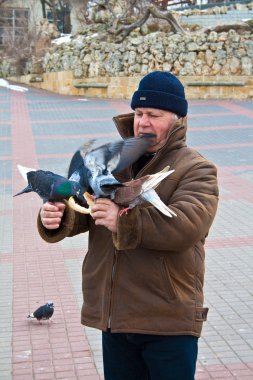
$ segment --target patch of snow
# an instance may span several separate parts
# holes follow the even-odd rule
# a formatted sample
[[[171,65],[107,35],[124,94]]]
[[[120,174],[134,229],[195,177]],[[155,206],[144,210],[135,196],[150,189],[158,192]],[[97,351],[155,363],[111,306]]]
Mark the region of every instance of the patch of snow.
[[[15,85],[8,84],[10,83],[6,80],[1,78],[0,79],[0,86],[3,87],[7,88],[11,90],[22,92],[24,92],[28,91],[28,89],[24,87]]]
[[[56,39],[52,40],[52,43],[58,44],[58,45],[63,43],[67,43],[71,41],[71,34],[65,34],[67,35],[62,35],[62,36]]]

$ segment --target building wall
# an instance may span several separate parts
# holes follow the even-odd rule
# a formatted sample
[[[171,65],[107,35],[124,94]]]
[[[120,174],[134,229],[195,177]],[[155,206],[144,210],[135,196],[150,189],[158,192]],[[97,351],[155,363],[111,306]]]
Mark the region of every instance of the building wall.
[[[246,9],[241,11],[235,10],[230,10],[225,14],[207,14],[186,16],[182,15],[180,18],[180,22],[184,24],[194,24],[199,25],[206,28],[210,27],[214,27],[218,25],[225,24],[240,23],[245,20],[253,19],[253,10]]]
[[[42,19],[43,15],[42,14],[42,7],[40,1],[41,0],[11,0],[13,1],[9,1],[3,4],[2,7],[7,8],[20,8],[29,9],[30,13],[30,22],[33,24],[37,22],[35,21]]]
[[[40,0],[13,0],[3,4],[2,7],[6,8],[17,9],[21,8],[22,9],[28,9],[30,14],[29,23],[29,25],[32,29],[42,18],[43,20],[42,6]],[[80,21],[78,15],[80,15],[80,10],[82,7],[82,0],[79,0],[79,4],[76,0],[75,4],[76,5],[72,7],[71,12],[71,18],[72,32],[75,33],[80,27]]]

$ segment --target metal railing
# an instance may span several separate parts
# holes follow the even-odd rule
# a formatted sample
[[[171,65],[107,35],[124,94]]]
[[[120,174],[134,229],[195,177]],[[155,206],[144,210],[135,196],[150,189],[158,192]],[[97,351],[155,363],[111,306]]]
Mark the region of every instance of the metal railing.
[[[226,0],[222,1],[208,0],[208,4],[204,1],[200,0],[200,3],[198,4],[185,0],[181,1],[181,5],[179,4],[179,0],[178,2],[175,0],[175,4],[177,2],[177,7],[173,6],[173,9],[176,10],[195,9],[202,9],[200,10],[211,8],[217,6],[228,6],[238,4],[248,4],[252,2],[252,0]],[[167,2],[172,5],[172,1]]]

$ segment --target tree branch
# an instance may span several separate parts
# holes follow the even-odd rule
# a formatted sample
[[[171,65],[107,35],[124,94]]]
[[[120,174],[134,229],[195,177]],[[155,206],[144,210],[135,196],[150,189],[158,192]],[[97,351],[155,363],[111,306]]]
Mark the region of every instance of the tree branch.
[[[174,16],[171,11],[170,11],[165,14],[159,11],[154,5],[151,5],[148,7],[151,15],[155,18],[163,19],[167,21],[171,26],[173,30],[173,32],[178,33],[185,33],[184,29],[182,28]]]
[[[122,42],[131,32],[132,31],[137,28],[142,26],[148,19],[151,14],[154,18],[156,18],[166,20],[170,25],[174,33],[186,33],[172,13],[173,12],[168,12],[165,14],[161,12],[152,4],[146,8],[144,15],[141,19],[129,25],[124,25],[122,26],[118,29],[116,29],[118,24],[118,20],[115,20],[112,28],[108,30],[108,32],[115,35],[115,36],[122,35],[115,41],[118,43]]]

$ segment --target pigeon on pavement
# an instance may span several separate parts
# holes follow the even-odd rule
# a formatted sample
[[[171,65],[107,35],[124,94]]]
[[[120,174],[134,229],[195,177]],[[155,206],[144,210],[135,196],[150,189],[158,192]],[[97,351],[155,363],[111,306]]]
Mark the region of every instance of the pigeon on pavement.
[[[27,316],[27,318],[32,319],[37,319],[41,324],[41,320],[50,320],[54,312],[54,306],[53,302],[49,301],[44,305],[41,306],[32,313]]]

